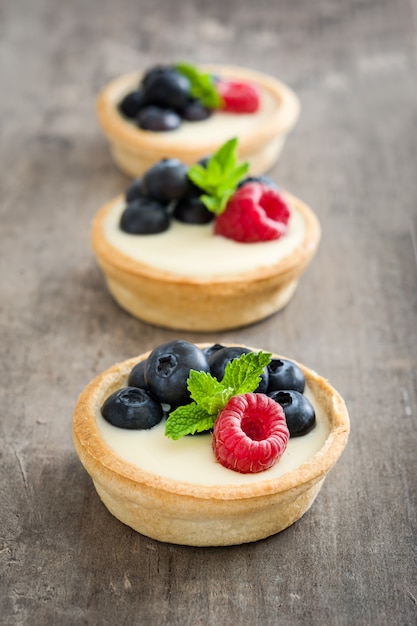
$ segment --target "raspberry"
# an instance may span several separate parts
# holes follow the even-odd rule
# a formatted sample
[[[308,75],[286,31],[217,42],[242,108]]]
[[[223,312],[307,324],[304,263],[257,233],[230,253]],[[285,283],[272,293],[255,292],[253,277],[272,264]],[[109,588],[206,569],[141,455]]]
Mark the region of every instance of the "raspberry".
[[[235,113],[254,113],[259,109],[260,103],[260,97],[259,92],[256,86],[250,83],[227,80],[220,80],[216,83],[216,87],[223,101],[223,110]]]
[[[216,217],[215,226],[215,233],[240,242],[250,242],[267,241],[277,239],[284,235],[287,231],[290,212],[287,204],[279,191],[263,184],[255,182],[247,184],[237,189],[229,201],[223,213]]]
[[[214,426],[213,435],[213,449],[217,460],[225,467],[243,473],[254,473],[268,469],[281,457],[285,450],[289,439],[289,431],[286,423],[284,411],[276,402],[264,394],[256,393],[248,393],[240,395],[233,396],[218,416]]]

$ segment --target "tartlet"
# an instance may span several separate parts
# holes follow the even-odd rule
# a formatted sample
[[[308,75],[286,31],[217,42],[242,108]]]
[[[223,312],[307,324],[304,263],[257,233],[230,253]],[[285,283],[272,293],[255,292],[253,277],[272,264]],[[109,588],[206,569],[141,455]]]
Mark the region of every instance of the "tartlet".
[[[322,443],[312,456],[291,470],[274,477],[272,468],[254,477],[240,474],[233,484],[209,484],[174,479],[140,467],[140,461],[133,463],[122,458],[106,441],[99,426],[100,407],[109,395],[125,385],[132,367],[148,357],[147,353],[113,366],[92,380],[79,397],[73,417],[73,436],[75,448],[84,467],[91,477],[101,499],[110,512],[121,521],[141,533],[159,541],[194,546],[218,546],[252,542],[280,532],[298,520],[312,505],[327,475],[341,455],[347,443],[349,430],[349,418],[346,406],[341,396],[325,379],[312,370],[298,363],[304,374],[311,398],[325,430]],[[200,435],[189,439],[193,440],[212,435]],[[209,344],[198,344],[203,348]]]
[[[109,143],[114,160],[120,169],[130,176],[137,176],[162,158],[175,157],[188,164],[192,164],[214,151],[230,137],[239,136],[239,158],[250,162],[251,174],[263,174],[270,169],[279,157],[288,134],[297,122],[300,106],[298,98],[290,88],[271,76],[249,69],[226,65],[203,65],[200,69],[222,77],[255,83],[261,93],[261,110],[253,115],[238,115],[217,111],[210,119],[198,122],[188,122],[176,130],[167,132],[155,132],[138,129],[133,123],[123,117],[118,110],[118,103],[140,82],[141,74],[137,72],[125,74],[110,82],[100,93],[97,99],[96,111],[100,126]]]
[[[292,297],[302,274],[314,256],[320,240],[321,232],[319,222],[314,212],[303,201],[288,193],[282,192],[287,201],[303,224],[303,233],[294,249],[275,262],[270,262],[266,265],[252,268],[246,266],[244,270],[230,270],[218,275],[208,273],[191,275],[172,270],[169,257],[164,268],[142,259],[134,258],[110,241],[108,237],[108,228],[116,228],[117,220],[124,205],[124,198],[120,196],[105,204],[96,215],[92,227],[92,247],[99,265],[103,272],[110,292],[121,307],[142,320],[155,325],[180,330],[207,331],[219,331],[245,326],[265,318],[283,308]],[[250,244],[231,242],[221,237],[211,235],[210,245],[217,239],[231,256],[235,250],[248,259],[248,254],[255,254],[266,246],[272,246],[274,242]],[[143,236],[136,241],[146,242],[144,237],[152,237],[152,246],[155,251],[160,250],[161,259],[167,256],[167,238],[171,237],[171,231],[159,235]],[[210,225],[203,227],[188,225],[191,240],[195,233],[202,232],[202,246],[207,244],[207,234]],[[190,269],[198,266],[191,250],[183,245],[177,251],[183,255],[191,254],[185,263]],[[223,264],[227,267],[228,263],[226,259]]]

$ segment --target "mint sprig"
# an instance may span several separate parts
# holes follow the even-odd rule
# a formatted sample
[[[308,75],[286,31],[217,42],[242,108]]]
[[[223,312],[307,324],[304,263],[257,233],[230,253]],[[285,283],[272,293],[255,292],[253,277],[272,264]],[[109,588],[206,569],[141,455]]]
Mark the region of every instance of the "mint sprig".
[[[200,164],[196,164],[190,167],[188,173],[188,178],[206,193],[199,197],[207,209],[218,215],[223,212],[230,198],[233,194],[239,182],[244,178],[248,171],[249,167],[249,162],[238,164],[237,155],[237,146],[238,142],[237,138],[232,138],[220,147],[209,160],[205,167]]]
[[[253,392],[259,385],[263,370],[270,362],[272,354],[260,351],[246,353],[228,363],[225,369],[224,379],[220,382],[208,373],[191,370],[187,383],[187,386],[193,401],[189,404],[176,408],[168,417],[165,428],[165,435],[172,439],[177,440],[186,435],[209,430],[213,427],[218,414],[233,396]]]
[[[175,64],[175,68],[189,80],[191,86],[190,91],[191,96],[201,101],[203,105],[211,109],[217,109],[222,107],[223,103],[222,99],[216,88],[211,75],[207,73],[200,72],[194,65],[182,62]]]

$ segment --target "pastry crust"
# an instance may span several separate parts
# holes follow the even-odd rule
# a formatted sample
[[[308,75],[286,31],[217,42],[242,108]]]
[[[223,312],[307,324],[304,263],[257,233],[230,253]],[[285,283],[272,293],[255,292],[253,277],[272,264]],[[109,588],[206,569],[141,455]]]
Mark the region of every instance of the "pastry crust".
[[[139,262],[122,253],[109,242],[105,235],[105,220],[113,205],[121,201],[121,195],[103,206],[94,219],[92,227],[92,246],[98,262],[106,278],[108,288],[120,306],[135,316],[149,323],[178,330],[218,331],[241,327],[258,321],[283,308],[293,295],[301,275],[314,256],[320,240],[321,232],[318,220],[312,210],[298,198],[283,192],[288,202],[302,214],[306,225],[304,239],[298,247],[276,264],[246,273],[197,278],[169,273]]]
[[[107,138],[115,161],[121,170],[131,176],[138,176],[163,158],[174,157],[189,165],[214,152],[231,136],[225,127],[224,137],[220,141],[209,136],[189,144],[179,135],[177,139],[174,131],[160,133],[142,130],[121,116],[117,109],[117,105],[125,95],[139,84],[141,73],[136,72],[123,75],[112,81],[101,91],[97,99],[96,110],[99,123],[103,132]],[[203,65],[202,70],[226,77],[254,82],[276,102],[276,106],[267,118],[263,118],[255,125],[239,135],[238,155],[240,159],[250,161],[250,170],[253,175],[263,174],[271,168],[281,153],[286,137],[298,120],[300,109],[299,100],[293,91],[279,80],[259,72],[240,67],[220,65]],[[200,122],[196,122],[195,131],[198,132]]]
[[[175,481],[143,470],[125,461],[110,449],[101,436],[96,421],[98,411],[106,397],[125,384],[131,368],[139,361],[147,358],[149,352],[138,357],[116,364],[95,378],[81,393],[76,406],[73,419],[73,439],[79,458],[92,479],[100,497],[111,513],[121,521],[144,535],[165,542],[197,546],[213,546],[237,544],[255,541],[282,531],[301,517],[313,503],[327,474],[338,460],[346,445],[350,428],[347,408],[341,396],[324,378],[299,363],[317,403],[321,406],[328,422],[328,434],[320,450],[298,468],[279,477],[248,484],[208,486]],[[197,344],[202,348],[210,344]]]

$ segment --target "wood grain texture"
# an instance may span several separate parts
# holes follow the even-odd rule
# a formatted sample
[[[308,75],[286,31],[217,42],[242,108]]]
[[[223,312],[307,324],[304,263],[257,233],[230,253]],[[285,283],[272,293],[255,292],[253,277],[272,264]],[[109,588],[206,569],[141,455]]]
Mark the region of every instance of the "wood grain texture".
[[[417,312],[416,47],[416,3],[406,0],[242,1],[211,2],[154,0],[108,2],[4,0],[0,8],[0,187],[1,191],[0,394],[0,623],[7,625],[141,624],[178,626],[283,625],[416,624],[417,618],[416,528],[417,524]],[[71,440],[71,418],[77,395],[92,377],[115,362],[140,353],[178,334],[143,324],[120,310],[110,297],[90,251],[89,226],[97,208],[124,188],[128,180],[115,169],[94,117],[94,96],[106,81],[122,73],[173,59],[239,64],[273,74],[296,90],[303,106],[300,119],[272,176],[285,188],[304,199],[319,214],[324,236],[317,256],[303,278],[292,302],[281,313],[248,328],[219,335],[181,334],[192,341],[235,341],[290,355],[326,376],[344,396],[351,414],[352,430],[348,447],[329,477],[312,509],[287,531],[258,543],[230,548],[196,549],[156,543],[122,525],[104,509],[75,454]]]

